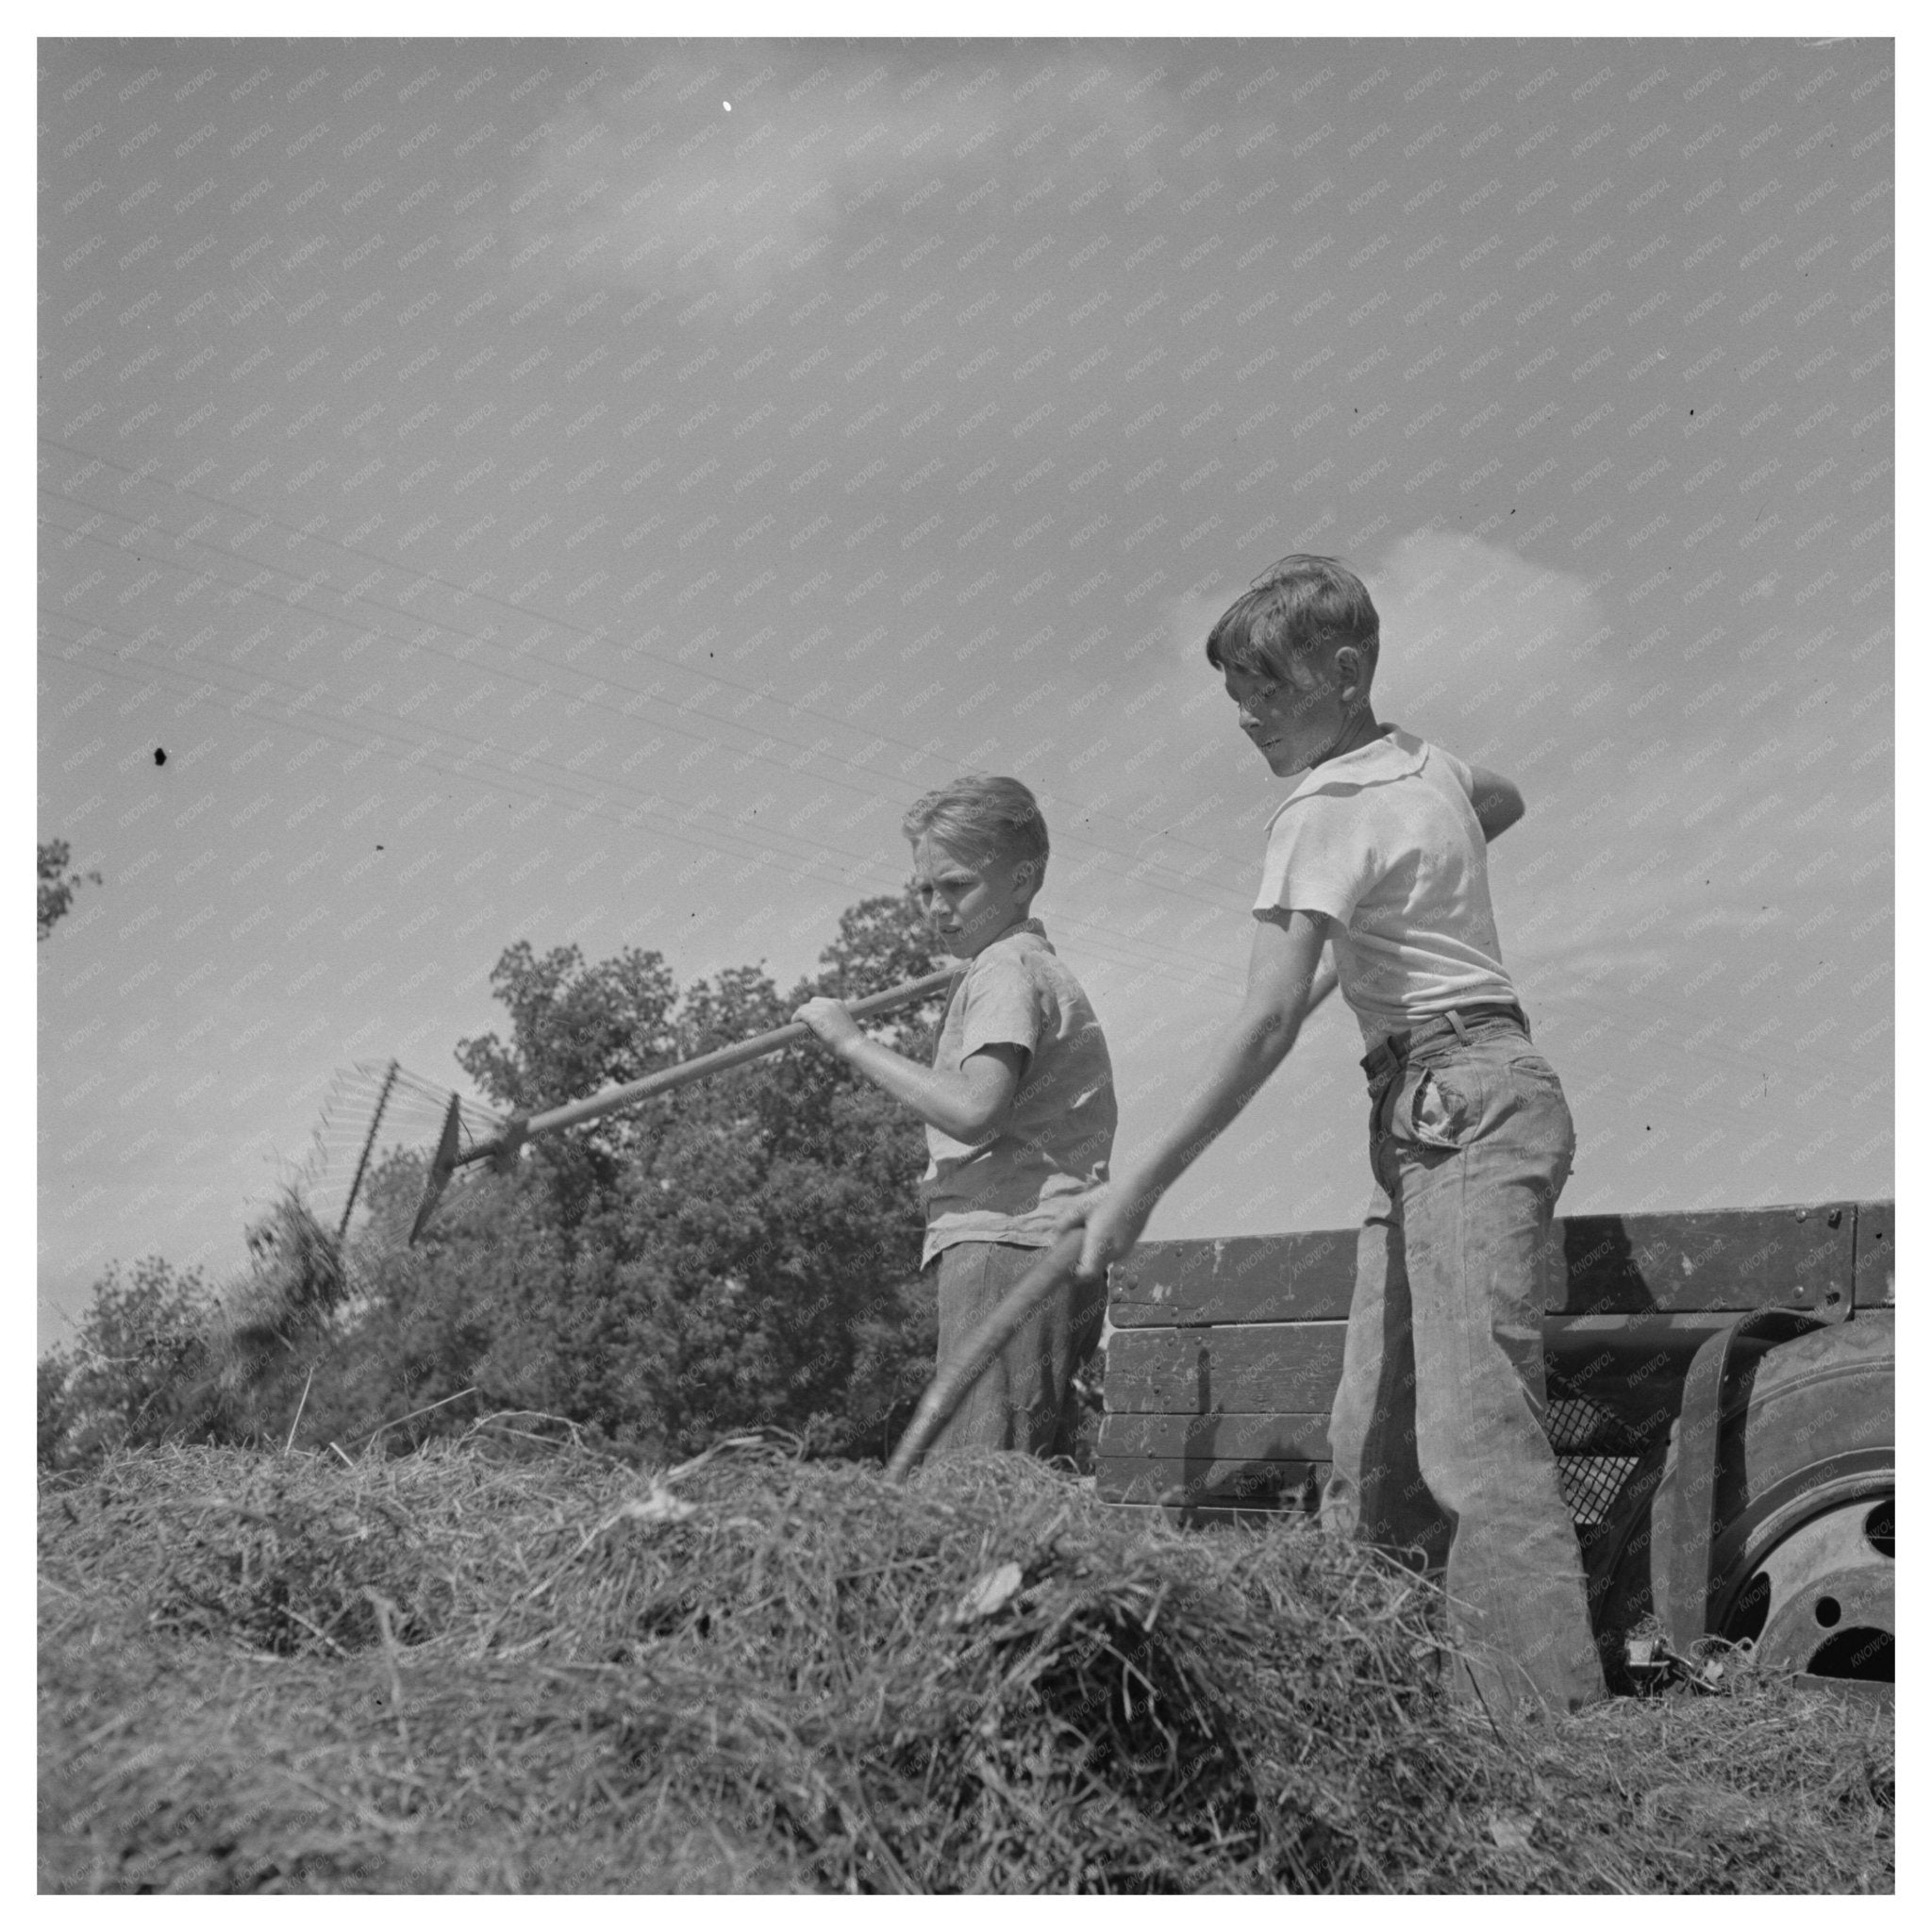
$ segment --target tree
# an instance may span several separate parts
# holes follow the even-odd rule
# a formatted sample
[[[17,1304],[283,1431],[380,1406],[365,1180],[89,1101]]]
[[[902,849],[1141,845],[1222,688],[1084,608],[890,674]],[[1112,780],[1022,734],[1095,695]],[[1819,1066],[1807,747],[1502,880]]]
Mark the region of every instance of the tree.
[[[859,902],[841,915],[837,938],[821,953],[822,971],[812,990],[845,999],[861,997],[930,974],[942,962],[909,889],[897,899],[883,895]],[[929,1015],[936,1008],[932,1001],[917,1010]]]
[[[660,954],[629,948],[595,967],[586,967],[576,945],[555,949],[539,958],[526,941],[517,941],[503,954],[491,974],[491,991],[511,1015],[511,1038],[506,1044],[493,1033],[458,1042],[457,1059],[494,1102],[524,1114],[583,1097],[603,1085],[636,1079],[675,1056],[679,1040],[670,1019],[677,990]]]
[[[39,1364],[37,1432],[41,1462],[53,1467],[82,1466],[115,1449],[178,1439],[228,1440],[208,1340],[213,1300],[198,1270],[178,1274],[160,1257],[148,1257],[125,1275],[115,1263],[95,1285],[92,1301],[71,1345],[55,1347]]]
[[[84,882],[102,883],[98,870],[84,874],[68,872],[71,851],[65,840],[40,841],[38,845],[38,940],[45,941],[58,922],[70,911],[75,890]]]

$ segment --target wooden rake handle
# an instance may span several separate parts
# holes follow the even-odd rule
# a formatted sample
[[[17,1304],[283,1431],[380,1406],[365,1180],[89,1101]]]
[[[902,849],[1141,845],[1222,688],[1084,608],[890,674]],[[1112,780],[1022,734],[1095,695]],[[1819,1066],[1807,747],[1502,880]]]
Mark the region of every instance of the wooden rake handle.
[[[888,1479],[901,1481],[997,1354],[1040,1306],[1073,1274],[1080,1256],[1085,1230],[1076,1227],[1058,1239],[970,1334],[952,1357],[939,1366],[887,1467]]]
[[[636,1081],[617,1086],[511,1124],[503,1140],[517,1142],[589,1121],[770,1055],[814,1037],[802,1021],[792,1023],[658,1071]],[[947,968],[847,1004],[853,1018],[865,1018],[908,1005],[950,985],[960,968]],[[501,1152],[499,1141],[482,1144],[463,1158],[475,1160]]]
[[[431,1161],[425,1191],[408,1237],[411,1245],[421,1236],[456,1168],[486,1160],[507,1173],[526,1141],[615,1112],[807,1041],[814,1036],[802,1022],[792,1023],[662,1069],[635,1081],[608,1088],[584,1098],[531,1116],[514,1118],[495,1136],[465,1149],[460,1146],[460,1098],[452,1094],[440,1143]],[[964,967],[956,965],[847,1003],[854,1018],[871,1017],[911,1004],[947,988]]]

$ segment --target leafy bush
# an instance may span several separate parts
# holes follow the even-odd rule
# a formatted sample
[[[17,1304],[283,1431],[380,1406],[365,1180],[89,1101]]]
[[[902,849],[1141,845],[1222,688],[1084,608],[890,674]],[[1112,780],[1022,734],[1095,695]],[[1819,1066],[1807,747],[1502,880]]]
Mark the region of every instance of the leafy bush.
[[[75,890],[84,882],[102,883],[101,874],[93,870],[84,874],[69,871],[71,850],[66,841],[56,840],[38,842],[37,939],[44,941],[60,919],[70,913]]]
[[[37,1379],[37,1444],[40,1462],[55,1468],[87,1464],[114,1450],[176,1439],[218,1443],[237,1440],[226,1423],[210,1341],[213,1298],[198,1270],[178,1274],[160,1257],[147,1257],[127,1273],[112,1263],[94,1288],[92,1302],[72,1344],[58,1346],[39,1360]]]

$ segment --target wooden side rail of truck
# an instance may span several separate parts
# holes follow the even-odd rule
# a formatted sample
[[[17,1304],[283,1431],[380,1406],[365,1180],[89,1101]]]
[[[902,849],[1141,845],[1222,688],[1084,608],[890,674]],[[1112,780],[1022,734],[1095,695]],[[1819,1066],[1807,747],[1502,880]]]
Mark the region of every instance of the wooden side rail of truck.
[[[1567,1277],[1545,1307],[1549,1431],[1585,1557],[1594,1617],[1612,1685],[1627,1687],[1630,1631],[1656,1630],[1683,1657],[1707,1635],[1748,1643],[1765,1663],[1854,1683],[1890,1684],[1894,1652],[1893,1203],[1846,1202],[1794,1208],[1573,1218],[1558,1224]],[[1113,1273],[1097,1475],[1102,1497],[1205,1522],[1312,1507],[1327,1470],[1326,1417],[1340,1373],[1356,1237],[1352,1231],[1146,1243]]]

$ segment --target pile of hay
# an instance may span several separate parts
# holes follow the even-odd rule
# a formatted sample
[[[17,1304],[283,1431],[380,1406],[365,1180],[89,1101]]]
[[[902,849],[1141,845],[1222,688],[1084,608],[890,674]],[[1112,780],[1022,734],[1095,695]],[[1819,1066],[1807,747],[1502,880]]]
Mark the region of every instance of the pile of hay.
[[[61,1890],[1476,1890],[1882,1889],[1890,1882],[1890,1723],[1882,1714],[1788,1691],[1598,1712],[1498,1732],[1441,1698],[1428,1596],[1401,1573],[1301,1529],[1189,1536],[1102,1505],[1066,1477],[1015,1457],[948,1460],[898,1489],[874,1471],[741,1445],[657,1475],[567,1444],[512,1458],[483,1448],[494,1432],[395,1462],[191,1450],[124,1456],[42,1497],[41,1889]],[[1702,1761],[1633,1780],[1629,1742],[1658,1740],[1663,1729]],[[1790,1744],[1801,1723],[1814,1767],[1805,1790]]]

